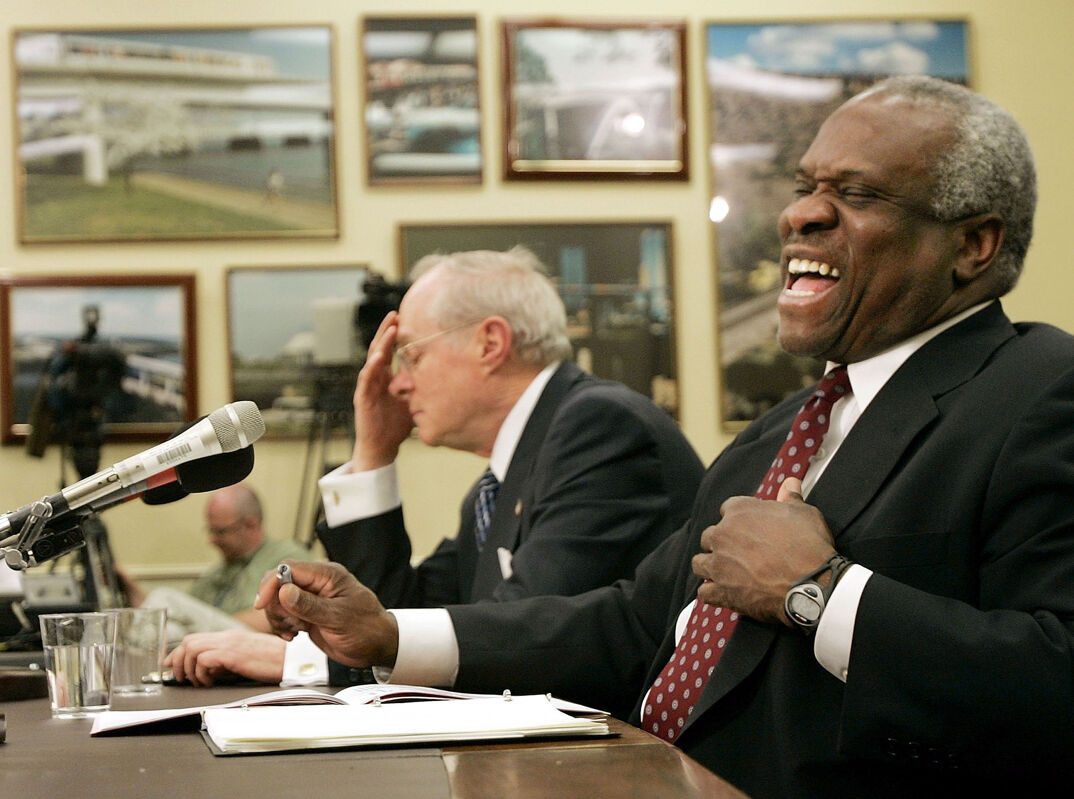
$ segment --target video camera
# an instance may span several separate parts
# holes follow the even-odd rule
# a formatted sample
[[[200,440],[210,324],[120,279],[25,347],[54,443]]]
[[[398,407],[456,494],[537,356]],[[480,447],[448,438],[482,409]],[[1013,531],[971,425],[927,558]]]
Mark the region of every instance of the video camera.
[[[389,282],[379,273],[371,272],[359,287],[362,298],[355,308],[354,323],[363,345],[368,349],[379,326],[389,311],[398,310],[402,299],[410,285],[408,281]]]

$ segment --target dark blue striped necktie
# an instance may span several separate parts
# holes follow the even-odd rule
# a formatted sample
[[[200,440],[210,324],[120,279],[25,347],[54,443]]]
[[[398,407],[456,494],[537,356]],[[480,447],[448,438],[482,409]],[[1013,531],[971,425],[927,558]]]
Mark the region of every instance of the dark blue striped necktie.
[[[476,517],[475,532],[476,544],[479,552],[483,549],[495,507],[496,495],[500,487],[500,483],[490,469],[486,469],[479,482],[478,492],[475,504],[475,511]]]

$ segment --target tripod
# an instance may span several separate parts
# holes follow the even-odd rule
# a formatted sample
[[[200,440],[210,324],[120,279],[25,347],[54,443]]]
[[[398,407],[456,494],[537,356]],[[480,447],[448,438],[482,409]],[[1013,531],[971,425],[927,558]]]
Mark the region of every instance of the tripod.
[[[316,483],[318,479],[335,466],[327,463],[328,445],[334,434],[342,432],[353,438],[353,409],[352,400],[354,380],[354,365],[320,367],[314,382],[314,412],[309,428],[299,492],[293,539],[309,547],[316,541],[315,529],[323,514]]]

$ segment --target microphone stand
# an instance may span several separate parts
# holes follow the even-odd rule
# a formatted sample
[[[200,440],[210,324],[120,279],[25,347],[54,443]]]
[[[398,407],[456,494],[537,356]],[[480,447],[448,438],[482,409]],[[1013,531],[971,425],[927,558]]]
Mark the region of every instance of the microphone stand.
[[[63,519],[53,528],[48,523],[53,513],[53,507],[46,497],[31,504],[31,514],[25,522],[13,546],[0,546],[4,561],[11,569],[20,571],[54,559],[85,546],[85,538],[81,530],[82,517]],[[10,538],[0,543],[8,543]]]

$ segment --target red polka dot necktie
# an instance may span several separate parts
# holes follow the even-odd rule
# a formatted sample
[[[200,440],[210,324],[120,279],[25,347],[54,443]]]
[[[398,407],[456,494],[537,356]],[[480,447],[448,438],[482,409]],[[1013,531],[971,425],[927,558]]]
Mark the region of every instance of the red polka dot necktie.
[[[676,740],[715,667],[738,621],[739,614],[729,608],[714,607],[698,600],[695,605],[683,634],[669,662],[654,681],[642,710],[641,727],[669,742]],[[815,455],[828,428],[831,408],[836,401],[850,393],[850,385],[845,366],[839,366],[824,377],[797,415],[781,448],[754,495],[763,499],[776,499],[780,486],[787,477],[804,477],[811,459]]]

